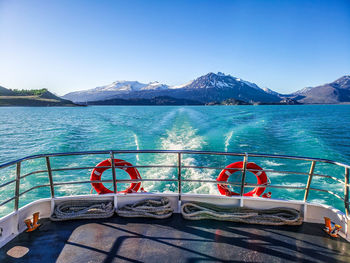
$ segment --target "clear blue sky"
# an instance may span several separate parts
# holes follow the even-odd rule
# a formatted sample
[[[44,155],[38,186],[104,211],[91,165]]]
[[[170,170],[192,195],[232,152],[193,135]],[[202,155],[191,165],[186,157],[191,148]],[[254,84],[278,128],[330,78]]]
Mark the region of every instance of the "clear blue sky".
[[[346,74],[350,74],[350,1],[266,1],[260,0],[198,1],[154,1],[150,0],[138,1],[113,1],[61,0],[57,1],[41,0],[0,0],[0,85],[9,88],[21,89],[46,88],[60,95],[71,91],[88,89],[107,84],[117,80],[137,80],[143,82],[157,81],[172,85],[181,84],[209,72],[221,71],[282,93],[287,93],[306,87],[330,82]]]

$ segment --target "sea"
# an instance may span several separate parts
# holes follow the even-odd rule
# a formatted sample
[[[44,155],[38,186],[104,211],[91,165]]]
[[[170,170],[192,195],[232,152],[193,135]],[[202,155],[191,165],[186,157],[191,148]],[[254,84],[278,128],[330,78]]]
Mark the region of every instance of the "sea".
[[[252,106],[100,106],[78,107],[0,107],[0,164],[37,154],[105,150],[193,150],[244,153],[257,153],[324,158],[350,165],[350,105],[266,105]],[[253,162],[265,169],[272,170],[267,175],[272,185],[278,185],[305,188],[308,176],[299,173],[309,173],[311,163],[307,161],[295,161],[272,158],[256,158],[252,157],[247,160]],[[184,154],[182,158],[182,165],[193,166],[211,166],[219,169],[205,169],[187,168],[182,169],[182,179],[196,179],[215,180],[223,168],[232,162],[243,161],[242,157]],[[31,174],[20,180],[20,193],[38,185],[49,184],[45,158],[22,161],[21,168],[21,175]],[[93,167],[110,155],[79,155],[66,157],[50,157],[51,169],[82,167]],[[177,165],[177,154],[145,154],[116,154],[114,158],[123,159],[135,165]],[[53,171],[53,178],[55,183],[71,181],[89,181],[92,168],[87,169],[67,171]],[[314,175],[310,187],[332,191],[342,197],[344,196],[344,184],[336,180]],[[177,168],[139,168],[141,177],[147,179],[177,179]],[[188,193],[220,195],[216,184],[208,183],[182,182],[182,191]],[[55,195],[60,196],[95,193],[89,183],[69,185],[55,185]],[[311,190],[307,201],[331,205],[343,211],[345,202],[327,193]],[[304,189],[279,189],[267,187],[266,191],[272,192],[272,198],[291,200],[303,200]],[[145,182],[142,186],[146,192],[163,192],[176,193],[178,189],[177,182]],[[340,180],[344,180],[344,168],[329,164],[316,163],[314,174],[331,175]],[[20,207],[39,198],[50,197],[50,187],[39,187],[20,196]],[[16,166],[0,169],[0,185],[16,178]],[[11,183],[0,189],[0,200],[3,202],[14,196],[15,183]],[[0,207],[0,217],[14,210],[14,200]],[[242,174],[236,173],[230,176],[229,181],[240,182]],[[117,169],[117,178],[125,179],[129,176],[123,170]],[[255,174],[247,173],[247,182],[256,183]],[[113,178],[109,169],[101,176],[107,180]],[[129,185],[119,183],[118,191],[124,189]],[[239,191],[238,187],[232,187],[232,191]],[[287,175],[280,171],[291,171]],[[106,184],[107,188],[112,188],[112,184]],[[30,174],[39,170],[44,172]]]

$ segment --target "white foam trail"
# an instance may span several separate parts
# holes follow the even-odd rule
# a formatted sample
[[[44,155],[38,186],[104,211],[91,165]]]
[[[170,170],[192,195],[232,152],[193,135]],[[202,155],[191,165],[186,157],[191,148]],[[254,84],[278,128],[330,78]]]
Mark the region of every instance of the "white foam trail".
[[[306,186],[305,183],[295,182],[296,183],[289,182],[287,183],[282,183],[280,184],[284,186],[297,187],[304,187]],[[301,189],[289,189],[285,188],[287,189],[282,189],[285,190],[289,192],[300,191],[304,191]]]
[[[140,150],[138,138],[136,134],[134,133],[133,132],[134,141],[136,146],[136,150]],[[139,161],[139,154],[136,154],[136,160]]]
[[[182,149],[191,150],[200,150],[205,143],[204,139],[200,136],[196,134],[197,130],[190,127],[183,127],[183,126],[178,128],[170,130],[167,131],[167,137],[161,139],[162,148],[164,149],[179,150],[184,150]]]
[[[193,128],[187,123],[184,123],[180,126],[175,126],[170,130],[167,131],[166,135],[161,140],[161,148],[165,150],[180,150],[184,149],[189,150],[201,150],[206,143],[203,137],[197,134],[197,130]],[[217,194],[218,192],[215,184],[203,183],[183,183],[183,190],[198,193]],[[212,170],[186,169],[182,169],[182,179],[208,180],[212,179],[214,171]],[[177,176],[174,168],[158,168],[149,170],[145,174],[145,178],[172,179],[176,179]],[[161,190],[159,191],[174,192],[177,188],[177,183],[168,183],[162,186],[162,182],[155,182],[153,183],[144,183],[145,189],[147,191],[152,191]],[[177,155],[173,154],[161,154],[156,157],[153,164],[162,165],[177,165]],[[198,165],[197,161],[192,156],[186,155],[182,155],[182,165],[189,166],[194,166]]]
[[[270,172],[266,172],[267,176],[270,178],[274,177],[279,178],[281,178],[281,176],[287,176],[287,174],[272,172],[274,173]]]
[[[176,109],[169,112],[157,123],[159,124],[155,126],[152,130],[153,131],[158,130],[165,125],[171,120],[175,117],[176,113],[182,109],[180,108],[181,109]]]
[[[230,146],[230,140],[232,139],[233,133],[233,129],[231,132],[227,134],[225,142],[225,152],[229,151],[228,150],[229,144]]]
[[[84,189],[79,185],[62,185],[59,187],[59,191],[61,191],[65,193],[65,196],[70,195],[78,195],[82,193],[86,189]]]
[[[200,112],[196,110],[189,108],[184,108],[184,110],[189,116],[196,124],[197,125],[203,125],[207,126],[210,124],[206,121],[207,117],[207,116]]]
[[[273,161],[268,160],[264,160],[261,162],[268,166],[282,166],[283,164],[282,163],[278,163]]]

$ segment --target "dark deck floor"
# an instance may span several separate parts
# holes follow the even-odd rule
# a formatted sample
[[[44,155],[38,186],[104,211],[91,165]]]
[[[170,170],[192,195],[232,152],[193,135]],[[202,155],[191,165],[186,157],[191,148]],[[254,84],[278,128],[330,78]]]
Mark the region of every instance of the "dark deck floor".
[[[40,262],[44,263],[55,262],[184,262],[220,262],[224,261],[235,262],[286,262],[290,261],[313,262],[350,262],[350,244],[342,239],[332,239],[323,232],[321,225],[305,223],[301,226],[283,226],[279,227],[237,224],[230,222],[223,222],[206,220],[202,221],[189,221],[182,219],[181,215],[177,214],[168,219],[161,220],[112,217],[108,219],[68,221],[64,222],[52,222],[48,220],[41,220],[42,226],[34,232],[21,234],[5,246],[0,249],[0,262]],[[28,247],[29,251],[26,255],[18,259],[8,256],[7,251],[16,246]]]

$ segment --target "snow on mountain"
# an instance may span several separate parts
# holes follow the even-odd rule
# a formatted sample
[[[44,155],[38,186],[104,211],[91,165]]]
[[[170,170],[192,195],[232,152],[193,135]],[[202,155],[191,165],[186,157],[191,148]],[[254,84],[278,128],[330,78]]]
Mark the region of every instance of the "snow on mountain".
[[[266,93],[278,96],[280,96],[280,94],[279,93],[274,91],[270,89],[265,87],[265,88],[262,89],[266,92]]]
[[[339,86],[339,88],[344,89],[349,89],[350,87],[350,75],[346,75],[342,77],[333,82],[334,84],[338,84]]]
[[[116,81],[111,84],[99,87],[89,90],[91,92],[111,91],[116,91],[127,92],[140,90],[148,85],[141,83],[137,81]]]
[[[144,87],[143,87],[139,90],[164,90],[169,88],[169,86],[164,84],[158,83],[160,82],[154,81],[156,82],[151,82]]]
[[[291,94],[294,95],[300,95],[305,93],[312,89],[312,87],[306,87],[293,93]]]
[[[172,86],[169,87],[169,89],[181,89],[185,87],[190,85],[194,80],[190,81],[184,84]]]

